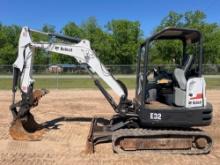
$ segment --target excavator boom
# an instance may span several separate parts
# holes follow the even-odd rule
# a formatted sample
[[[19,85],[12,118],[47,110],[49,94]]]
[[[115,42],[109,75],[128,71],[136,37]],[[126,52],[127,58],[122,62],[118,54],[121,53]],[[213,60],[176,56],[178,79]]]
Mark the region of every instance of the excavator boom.
[[[18,52],[18,56],[16,60],[13,65],[13,86],[12,90],[13,94],[12,104],[10,108],[14,119],[10,128],[10,133],[13,139],[22,140],[27,139],[33,140],[40,139],[39,135],[43,135],[36,132],[42,128],[34,119],[30,112],[31,108],[37,106],[39,101],[41,97],[48,93],[48,91],[44,89],[38,90],[34,90],[34,80],[32,76],[33,69],[32,71],[34,52],[35,49],[40,49],[44,50],[48,52],[53,52],[73,57],[77,60],[77,62],[84,65],[90,74],[94,81],[97,86],[101,91],[116,112],[119,112],[122,107],[121,104],[124,104],[124,101],[127,101],[127,91],[125,86],[119,81],[114,78],[100,61],[95,54],[95,52],[91,49],[90,42],[84,39],[82,40],[75,38],[58,34],[40,32],[35,30],[32,30],[27,27],[23,27],[20,36],[19,41]],[[67,43],[43,42],[33,42],[31,38],[31,32],[39,33],[51,37],[61,40]],[[93,74],[97,74],[120,98],[119,105],[114,100],[101,84],[98,79],[94,78]],[[15,94],[19,87],[21,94],[22,100],[15,103]]]

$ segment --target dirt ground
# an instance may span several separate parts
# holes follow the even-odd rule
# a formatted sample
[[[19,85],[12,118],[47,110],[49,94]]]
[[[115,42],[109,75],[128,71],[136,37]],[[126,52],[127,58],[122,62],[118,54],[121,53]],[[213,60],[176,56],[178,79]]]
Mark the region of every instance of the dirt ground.
[[[207,92],[208,100],[213,104],[214,110],[214,119],[211,126],[204,128],[214,139],[214,146],[212,151],[210,154],[197,156],[179,155],[152,153],[148,152],[143,154],[126,154],[120,155],[112,153],[111,143],[97,145],[95,154],[87,155],[83,152],[85,148],[85,144],[90,125],[90,121],[70,121],[72,122],[61,121],[56,123],[56,127],[45,134],[42,141],[28,142],[12,140],[8,133],[8,129],[11,121],[11,115],[9,111],[9,106],[11,99],[11,91],[0,91],[0,165],[25,164],[39,165],[42,164],[90,164],[115,164],[119,165],[140,164],[159,164],[180,165],[184,164],[188,165],[197,164],[216,165],[220,163],[220,98],[220,90],[209,90]],[[114,112],[99,91],[93,90],[51,90],[49,94],[42,99],[38,107],[34,108],[32,112],[35,116],[36,120],[40,122],[50,121],[62,117],[72,117],[73,119],[79,117],[86,119],[96,116],[102,115],[109,116]],[[133,97],[135,91],[129,91],[129,95]]]

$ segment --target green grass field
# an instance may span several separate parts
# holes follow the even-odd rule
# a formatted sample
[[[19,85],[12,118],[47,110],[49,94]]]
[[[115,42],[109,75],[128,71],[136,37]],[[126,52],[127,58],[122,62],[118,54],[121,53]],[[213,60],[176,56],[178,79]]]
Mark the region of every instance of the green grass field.
[[[50,78],[44,77],[42,78],[35,78],[36,82],[35,84],[35,88],[39,88],[56,89],[84,89],[82,88],[89,89],[96,89],[96,86],[95,86],[93,81],[89,78],[59,78],[57,79],[56,77]],[[206,78],[207,88],[210,89],[220,89],[220,77],[215,77],[217,78]],[[12,83],[12,79],[10,78],[0,78],[0,90],[6,90],[11,89]],[[135,77],[124,77],[119,79],[124,82],[129,89],[134,89],[136,85],[136,81]],[[104,85],[107,89],[108,88],[106,84]]]

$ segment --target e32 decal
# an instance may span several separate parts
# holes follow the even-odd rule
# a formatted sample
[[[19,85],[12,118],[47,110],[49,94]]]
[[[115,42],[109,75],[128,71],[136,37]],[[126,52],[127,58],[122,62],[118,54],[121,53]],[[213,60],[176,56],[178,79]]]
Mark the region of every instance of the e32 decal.
[[[150,119],[155,120],[161,120],[161,113],[150,113]]]

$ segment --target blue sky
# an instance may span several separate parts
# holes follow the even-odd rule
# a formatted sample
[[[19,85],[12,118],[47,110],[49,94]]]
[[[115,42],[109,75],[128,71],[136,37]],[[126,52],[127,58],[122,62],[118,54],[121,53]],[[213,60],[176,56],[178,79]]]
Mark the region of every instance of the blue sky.
[[[75,0],[7,0],[1,0],[0,7],[0,22],[7,25],[15,24],[23,26],[26,25],[32,28],[40,29],[44,23],[51,24],[55,26],[57,31],[61,30],[62,27],[67,23],[71,21],[80,24],[84,21],[90,16],[95,16],[102,27],[109,21],[113,19],[122,19],[137,20],[141,22],[141,27],[144,32],[145,36],[150,34],[153,30],[168,13],[170,10],[183,13],[183,12],[191,10],[200,10],[204,11],[207,15],[207,21],[220,23],[220,1],[216,0]]]

